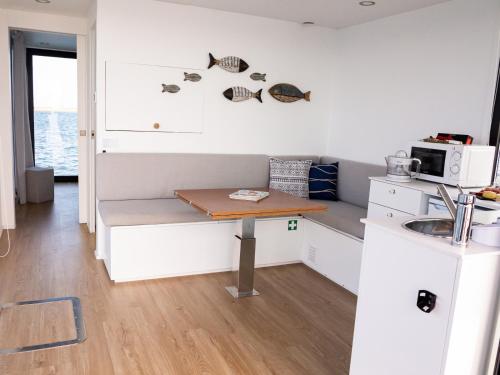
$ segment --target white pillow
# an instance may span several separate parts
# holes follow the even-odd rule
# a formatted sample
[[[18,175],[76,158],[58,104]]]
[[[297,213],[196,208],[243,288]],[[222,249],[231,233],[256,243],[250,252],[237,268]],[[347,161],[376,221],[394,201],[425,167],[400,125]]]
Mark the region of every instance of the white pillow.
[[[287,161],[271,158],[270,161],[270,183],[269,188],[279,190],[290,194],[296,196],[304,198],[308,198],[309,194],[308,182],[309,174],[309,170],[313,160],[300,161],[300,160]]]

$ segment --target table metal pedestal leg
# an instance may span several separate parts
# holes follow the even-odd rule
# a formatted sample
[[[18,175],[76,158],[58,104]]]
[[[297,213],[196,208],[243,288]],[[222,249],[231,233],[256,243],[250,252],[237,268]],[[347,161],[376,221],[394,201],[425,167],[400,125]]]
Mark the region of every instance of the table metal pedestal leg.
[[[255,217],[242,218],[242,236],[236,236],[241,240],[240,249],[239,266],[238,271],[235,272],[235,286],[226,287],[226,290],[235,298],[254,296],[260,294],[254,288],[255,249],[256,241],[254,234],[255,228]]]

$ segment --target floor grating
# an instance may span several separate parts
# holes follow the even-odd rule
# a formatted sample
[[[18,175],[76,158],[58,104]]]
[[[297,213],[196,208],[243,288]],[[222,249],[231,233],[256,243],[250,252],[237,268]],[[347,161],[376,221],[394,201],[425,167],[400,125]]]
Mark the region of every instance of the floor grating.
[[[82,313],[80,299],[76,297],[61,297],[47,299],[0,304],[0,355],[34,351],[78,344],[86,340],[86,335]]]

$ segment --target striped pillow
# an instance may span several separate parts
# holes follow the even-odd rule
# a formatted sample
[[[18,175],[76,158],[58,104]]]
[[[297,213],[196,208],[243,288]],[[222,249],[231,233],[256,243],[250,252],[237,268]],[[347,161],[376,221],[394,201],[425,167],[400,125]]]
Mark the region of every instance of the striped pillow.
[[[338,169],[339,163],[335,161],[335,163],[323,165],[324,164],[313,164],[310,169],[309,176],[309,199],[318,199],[336,201],[338,200],[337,193],[337,187]]]
[[[287,161],[271,158],[270,161],[270,188],[282,191],[298,197],[307,198],[309,194],[309,184],[308,186],[309,170],[312,163],[312,160],[302,161],[297,160],[291,161]]]

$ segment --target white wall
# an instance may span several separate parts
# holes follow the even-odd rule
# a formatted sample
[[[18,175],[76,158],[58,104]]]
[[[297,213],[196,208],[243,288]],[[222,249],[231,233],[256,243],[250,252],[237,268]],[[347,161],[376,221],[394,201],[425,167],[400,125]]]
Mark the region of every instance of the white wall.
[[[66,33],[84,35],[87,31],[86,18],[80,18],[12,10],[0,9],[0,224],[5,228],[15,228],[13,161],[13,151],[11,107],[10,74],[10,53],[9,28]]]
[[[332,106],[334,113],[328,150],[329,154],[356,160],[384,164],[383,156],[405,147],[407,142],[435,134],[439,131],[470,134],[483,144],[488,142],[498,58],[500,27],[500,0],[455,0],[443,4],[341,30],[336,33],[335,56],[337,67],[335,80],[333,84],[336,90]]]
[[[98,0],[97,13],[98,103],[97,150],[120,151],[244,153],[306,153],[321,154],[326,150],[328,126],[331,122],[332,110],[331,83],[333,30],[316,27],[308,27],[288,22],[147,0]],[[216,67],[204,72],[205,90],[204,130],[203,134],[189,134],[110,132],[104,131],[105,113],[104,102],[105,78],[104,67],[105,61],[134,63],[207,69],[209,51],[219,58],[228,55],[240,56],[251,65],[246,72],[239,74],[228,73]],[[265,92],[273,83],[290,82],[301,89],[312,91],[312,102],[301,101],[291,104],[279,103]],[[264,88],[263,105],[254,100],[238,103],[230,102],[221,95],[225,88],[241,85],[253,90]],[[268,73],[268,83],[254,82],[248,77],[251,72]]]
[[[5,227],[9,224],[13,225],[14,202],[11,198],[13,191],[13,166],[11,161],[12,157],[12,139],[11,118],[10,96],[9,41],[9,33],[6,12],[0,8],[0,105],[0,219],[1,227]]]

